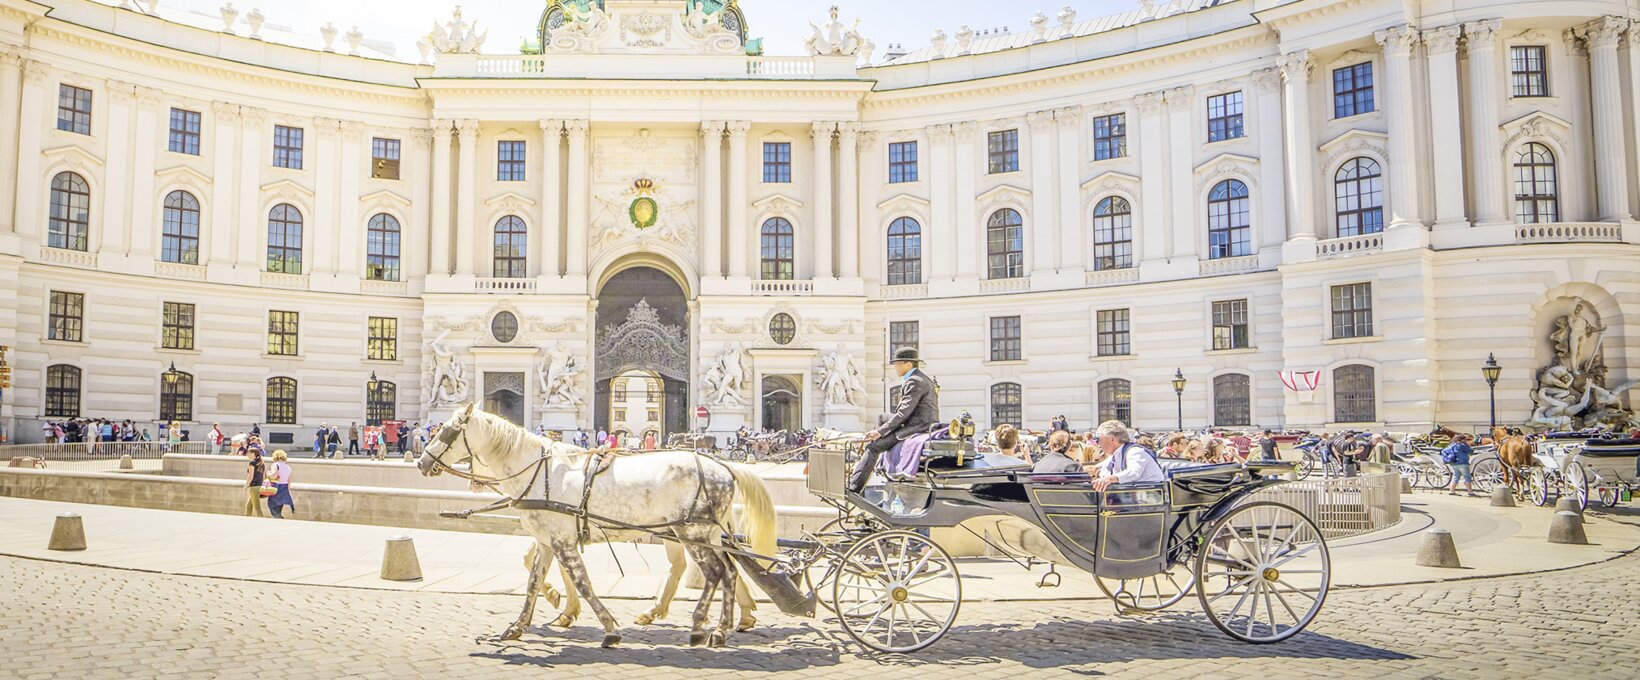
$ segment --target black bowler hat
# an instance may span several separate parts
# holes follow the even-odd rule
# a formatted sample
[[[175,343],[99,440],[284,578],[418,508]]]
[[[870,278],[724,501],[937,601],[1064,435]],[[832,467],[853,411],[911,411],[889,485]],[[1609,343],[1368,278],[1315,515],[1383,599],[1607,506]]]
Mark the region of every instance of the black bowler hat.
[[[917,348],[911,347],[902,347],[895,350],[890,363],[906,362],[910,362],[914,364],[921,364],[922,362]]]

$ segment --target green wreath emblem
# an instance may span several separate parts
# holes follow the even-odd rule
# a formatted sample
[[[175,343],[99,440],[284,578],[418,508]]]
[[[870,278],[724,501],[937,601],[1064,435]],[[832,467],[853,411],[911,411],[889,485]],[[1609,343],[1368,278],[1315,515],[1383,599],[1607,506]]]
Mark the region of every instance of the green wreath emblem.
[[[644,196],[640,196],[632,201],[629,207],[629,216],[634,226],[639,229],[646,229],[653,226],[658,218],[658,205],[654,199]]]

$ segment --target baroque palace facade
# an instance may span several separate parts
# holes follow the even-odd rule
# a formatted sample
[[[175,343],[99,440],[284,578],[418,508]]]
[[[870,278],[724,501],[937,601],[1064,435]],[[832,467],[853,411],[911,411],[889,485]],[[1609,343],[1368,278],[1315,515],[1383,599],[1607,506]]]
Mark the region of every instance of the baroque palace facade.
[[[869,426],[896,382],[884,362],[895,346],[918,346],[941,385],[945,412],[1040,427],[1061,413],[1078,429],[1112,416],[1152,429],[1208,424],[1413,430],[1488,421],[1483,362],[1496,355],[1499,421],[1525,421],[1559,319],[1605,328],[1591,351],[1612,385],[1640,375],[1640,7],[1628,0],[1195,0],[1149,3],[1116,17],[1040,16],[1014,35],[935,32],[927,46],[887,58],[835,16],[819,21],[804,57],[764,57],[736,1],[548,0],[534,54],[486,54],[483,31],[456,14],[421,42],[421,59],[394,59],[327,25],[316,39],[263,30],[260,13],[214,19],[115,0],[0,0],[0,339],[14,372],[0,412],[21,442],[39,438],[38,420],[80,416],[306,431],[321,422],[439,418],[469,399],[521,422],[565,429],[633,422],[654,430]]]

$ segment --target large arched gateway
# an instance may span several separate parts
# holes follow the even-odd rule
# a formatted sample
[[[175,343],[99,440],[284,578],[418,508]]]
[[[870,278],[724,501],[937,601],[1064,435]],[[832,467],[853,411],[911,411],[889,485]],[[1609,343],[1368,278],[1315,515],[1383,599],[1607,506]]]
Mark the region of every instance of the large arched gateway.
[[[595,393],[594,414],[597,428],[642,437],[649,432],[657,433],[657,439],[687,430],[690,359],[688,306],[684,290],[671,274],[647,265],[624,269],[607,278],[597,295],[594,368]]]

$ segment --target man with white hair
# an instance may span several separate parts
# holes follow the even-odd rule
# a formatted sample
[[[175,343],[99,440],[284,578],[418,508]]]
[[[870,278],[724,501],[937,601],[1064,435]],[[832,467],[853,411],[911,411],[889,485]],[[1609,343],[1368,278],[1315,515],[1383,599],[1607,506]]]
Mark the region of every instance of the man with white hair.
[[[1103,452],[1104,460],[1099,466],[1098,474],[1092,483],[1095,491],[1103,491],[1113,484],[1121,484],[1165,481],[1166,477],[1153,452],[1131,441],[1129,430],[1120,421],[1110,420],[1102,423],[1096,428],[1095,433],[1100,448]]]

